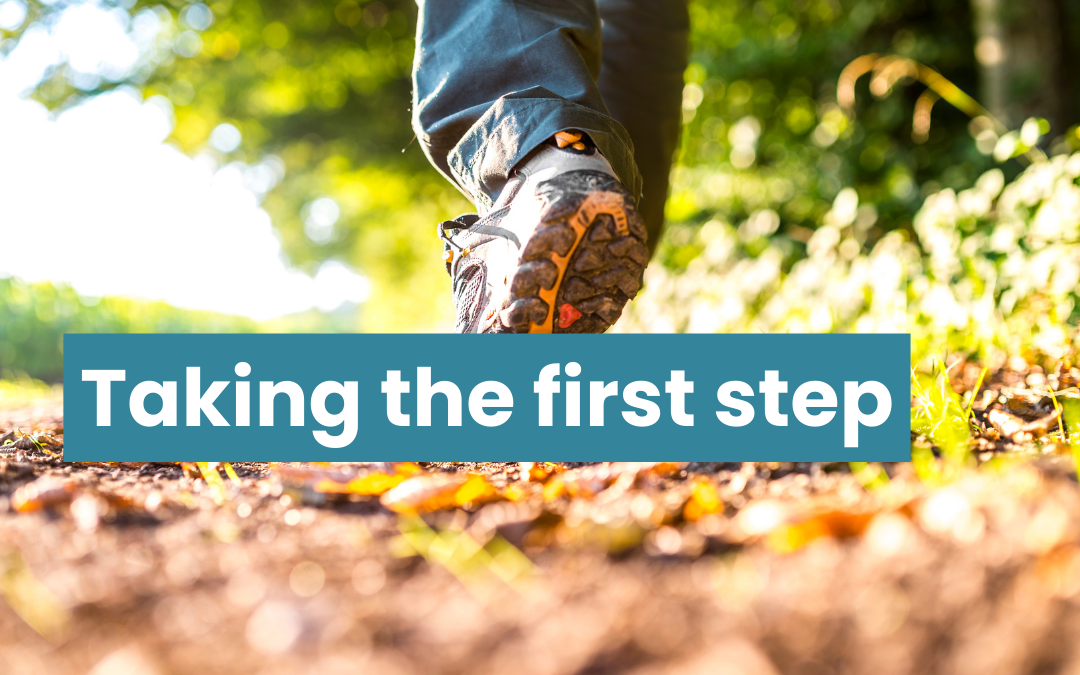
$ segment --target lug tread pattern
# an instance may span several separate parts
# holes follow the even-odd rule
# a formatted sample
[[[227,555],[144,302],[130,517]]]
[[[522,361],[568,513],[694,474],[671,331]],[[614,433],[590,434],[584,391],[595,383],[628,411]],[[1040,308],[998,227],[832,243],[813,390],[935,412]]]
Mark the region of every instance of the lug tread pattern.
[[[508,307],[499,314],[504,327],[513,332],[547,332],[541,328],[549,324],[552,333],[602,333],[617,321],[624,307],[640,290],[648,253],[645,228],[635,209],[633,198],[619,182],[607,174],[593,171],[577,171],[561,175],[540,185],[537,194],[547,201],[539,225],[526,244],[522,256],[523,263],[514,274]],[[562,325],[560,317],[570,317],[568,325]],[[553,305],[541,297],[542,288],[544,297],[555,299]],[[567,303],[570,311],[559,311]]]

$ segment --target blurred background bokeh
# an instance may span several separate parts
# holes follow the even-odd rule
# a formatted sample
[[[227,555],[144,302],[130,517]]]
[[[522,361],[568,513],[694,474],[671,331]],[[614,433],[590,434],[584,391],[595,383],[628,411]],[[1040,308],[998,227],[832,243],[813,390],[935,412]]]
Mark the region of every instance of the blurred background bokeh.
[[[0,378],[60,379],[64,331],[448,331],[454,314],[434,224],[471,209],[467,201],[428,166],[408,127],[415,10],[413,0],[226,0],[198,2],[0,0]],[[920,354],[960,349],[992,359],[1033,350],[1061,356],[1071,343],[1080,273],[1080,139],[1080,4],[1062,0],[694,0],[691,64],[685,74],[683,137],[667,212],[670,225],[639,297],[618,330],[679,331],[910,331]]]

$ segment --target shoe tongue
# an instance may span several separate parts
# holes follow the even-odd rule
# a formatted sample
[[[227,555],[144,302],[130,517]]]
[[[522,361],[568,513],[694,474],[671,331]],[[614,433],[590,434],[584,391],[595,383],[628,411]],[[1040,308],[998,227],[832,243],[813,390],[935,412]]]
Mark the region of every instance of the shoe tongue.
[[[598,151],[588,154],[581,154],[560,149],[548,144],[518,168],[518,175],[530,177],[537,181],[545,180],[570,171],[587,170],[599,171],[610,175],[618,180],[617,176],[607,159]]]
[[[584,154],[557,147],[553,137],[531,153],[526,160],[515,166],[507,182],[490,208],[482,209],[481,216],[486,216],[492,212],[509,205],[528,180],[532,179],[533,183],[552,178],[562,173],[577,170],[592,170],[606,173],[619,180],[609,162],[589,140],[587,144],[591,152]]]
[[[495,202],[485,215],[509,205],[520,190],[525,182],[520,175],[516,174],[509,179]]]

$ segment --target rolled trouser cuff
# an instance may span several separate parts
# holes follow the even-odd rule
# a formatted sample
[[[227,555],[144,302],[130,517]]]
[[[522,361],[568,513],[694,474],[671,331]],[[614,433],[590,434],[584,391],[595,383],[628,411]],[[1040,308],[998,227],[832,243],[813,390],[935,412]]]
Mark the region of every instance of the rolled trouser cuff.
[[[607,115],[559,96],[542,87],[534,87],[500,97],[467,132],[448,154],[448,163],[453,178],[472,198],[480,211],[489,210],[510,177],[513,169],[529,154],[557,132],[570,129],[580,130],[588,135],[611,165],[620,181],[637,199],[641,196],[642,180],[634,159],[633,143],[623,126]]]

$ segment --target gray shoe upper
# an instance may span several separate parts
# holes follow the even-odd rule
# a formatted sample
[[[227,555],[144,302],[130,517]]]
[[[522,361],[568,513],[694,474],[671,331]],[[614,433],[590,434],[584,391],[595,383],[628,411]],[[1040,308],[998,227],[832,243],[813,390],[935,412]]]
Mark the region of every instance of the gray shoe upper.
[[[444,242],[447,268],[452,278],[453,297],[457,313],[455,333],[506,332],[510,330],[500,315],[511,303],[512,282],[523,264],[522,254],[542,223],[545,212],[551,208],[551,186],[555,184],[580,184],[575,176],[602,175],[618,181],[608,161],[589,143],[578,149],[544,144],[518,168],[492,208],[480,217],[470,214],[439,224],[439,236]]]

